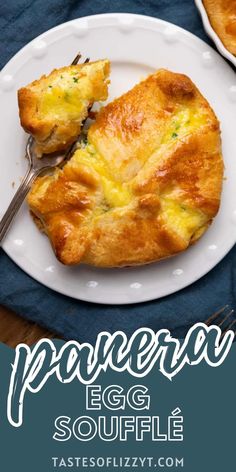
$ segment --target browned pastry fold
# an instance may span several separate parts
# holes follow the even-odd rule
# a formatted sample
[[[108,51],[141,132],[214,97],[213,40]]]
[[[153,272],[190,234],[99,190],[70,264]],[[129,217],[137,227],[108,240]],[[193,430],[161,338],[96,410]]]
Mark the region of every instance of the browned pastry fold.
[[[232,54],[236,56],[236,0],[202,0],[205,7],[211,24],[213,28],[221,40],[224,45]]]
[[[53,175],[38,178],[29,195],[28,202],[31,210],[41,221],[59,260],[65,264],[77,264],[81,262],[102,267],[111,267],[144,264],[171,256],[185,250],[205,232],[219,208],[223,173],[219,124],[213,111],[206,100],[187,76],[160,69],[125,94],[103,108],[98,114],[88,133],[88,141],[81,146],[62,170],[56,170]]]

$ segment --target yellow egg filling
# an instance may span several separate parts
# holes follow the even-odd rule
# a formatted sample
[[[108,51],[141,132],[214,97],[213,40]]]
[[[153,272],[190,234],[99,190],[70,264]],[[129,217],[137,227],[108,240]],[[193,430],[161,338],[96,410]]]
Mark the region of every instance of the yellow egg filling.
[[[161,144],[168,144],[175,141],[175,140],[183,137],[191,132],[195,129],[205,125],[206,121],[206,117],[201,111],[195,110],[190,110],[186,108],[182,108],[172,117],[165,132],[161,141]]]
[[[167,226],[180,235],[183,239],[189,240],[194,232],[203,226],[207,220],[207,216],[199,210],[193,209],[186,205],[179,202],[162,196],[161,201],[161,212],[162,216],[165,221]]]
[[[81,164],[88,167],[93,171],[94,170],[100,176],[104,194],[104,197],[107,203],[111,208],[124,206],[130,203],[131,197],[130,193],[126,184],[124,184],[115,181],[114,176],[112,175],[107,162],[96,151],[94,147],[90,143],[86,147],[77,150],[72,158],[71,163],[73,166],[76,163]]]

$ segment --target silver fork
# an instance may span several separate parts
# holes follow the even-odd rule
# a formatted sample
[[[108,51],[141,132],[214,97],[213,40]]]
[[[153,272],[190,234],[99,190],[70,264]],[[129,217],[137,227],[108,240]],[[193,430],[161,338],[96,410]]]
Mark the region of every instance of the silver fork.
[[[216,312],[208,318],[204,323],[208,326],[213,325],[211,324],[216,325],[221,328],[222,331],[221,338],[224,336],[227,331],[231,330],[235,333],[233,334],[236,335],[236,318],[231,319],[234,312],[234,309],[230,309],[228,305],[225,305],[225,306]]]
[[[49,169],[54,168],[60,165],[69,158],[73,151],[74,144],[70,146],[67,150],[61,153],[56,153],[45,155],[40,159],[36,156],[34,139],[31,135],[27,142],[25,155],[28,159],[29,165],[28,169],[18,189],[5,213],[0,222],[0,243],[1,243],[7,232],[15,215],[16,215],[33,183],[38,176]],[[74,59],[70,65],[74,65],[78,63],[81,57],[80,52]],[[89,58],[86,58],[85,63],[89,61]]]

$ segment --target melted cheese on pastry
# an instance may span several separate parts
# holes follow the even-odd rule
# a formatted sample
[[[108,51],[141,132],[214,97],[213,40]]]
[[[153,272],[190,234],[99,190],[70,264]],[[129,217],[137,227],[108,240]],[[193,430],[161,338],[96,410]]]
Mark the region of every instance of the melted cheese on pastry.
[[[41,221],[59,260],[65,264],[76,264],[83,262],[97,266],[108,267],[142,264],[168,257],[186,249],[205,232],[219,208],[223,171],[219,125],[216,116],[205,99],[188,77],[161,69],[101,110],[89,130],[86,144],[82,144],[64,168],[55,171],[53,175],[38,178],[28,197],[30,209]]]
[[[39,154],[53,152],[66,149],[77,137],[80,133],[81,129],[81,124],[88,115],[88,110],[95,101],[101,101],[106,100],[108,92],[109,60],[102,60],[96,62],[70,66],[55,70],[50,74],[32,83],[26,87],[20,89],[18,93],[19,108],[21,124],[25,130],[33,135],[36,141]]]

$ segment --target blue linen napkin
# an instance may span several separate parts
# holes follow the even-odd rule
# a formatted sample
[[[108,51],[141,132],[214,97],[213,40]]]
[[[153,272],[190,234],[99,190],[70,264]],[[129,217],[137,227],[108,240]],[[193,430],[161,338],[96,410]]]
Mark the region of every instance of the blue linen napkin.
[[[235,309],[236,281],[236,247],[234,247],[224,260],[207,275],[189,287],[177,293],[159,300],[146,303],[123,306],[109,306],[93,304],[77,301],[48,289],[32,279],[17,267],[4,252],[0,249],[0,304],[10,308],[24,317],[58,333],[66,339],[77,339],[82,342],[94,342],[98,333],[103,330],[111,332],[121,329],[129,335],[136,329],[142,326],[146,326],[156,330],[164,327],[170,329],[174,336],[183,337],[190,326],[197,321],[203,321],[213,312],[227,304]],[[110,12],[127,12],[154,16],[174,23],[190,31],[209,43],[193,0],[95,0],[91,1],[87,0],[52,0],[48,2],[41,0],[9,0],[0,4],[0,19],[1,67],[24,45],[43,32],[63,22],[87,15]]]

